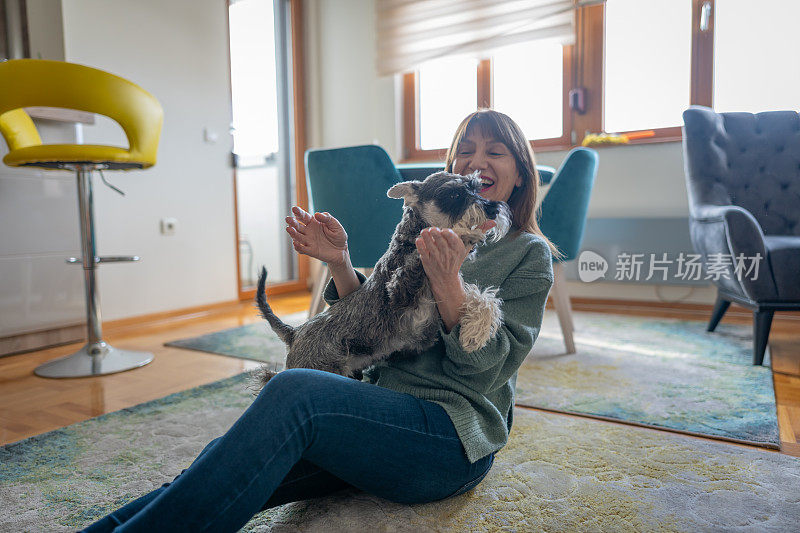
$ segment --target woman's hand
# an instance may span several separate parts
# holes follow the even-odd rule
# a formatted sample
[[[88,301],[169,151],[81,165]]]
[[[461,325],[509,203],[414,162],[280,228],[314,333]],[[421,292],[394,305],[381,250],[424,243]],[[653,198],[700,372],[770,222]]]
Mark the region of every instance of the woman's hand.
[[[415,242],[419,252],[423,267],[430,282],[432,291],[445,327],[448,332],[458,323],[461,317],[461,307],[466,297],[459,271],[469,252],[459,237],[450,229],[431,228],[425,228]],[[480,227],[485,232],[497,224],[493,221],[488,221]]]
[[[287,225],[286,231],[292,238],[294,249],[298,252],[328,263],[333,266],[345,264],[349,257],[347,242],[347,233],[337,219],[327,213],[316,213],[312,215],[295,205],[292,209],[294,216],[285,217]]]
[[[434,293],[453,288],[456,284],[460,285],[459,271],[468,254],[468,251],[460,238],[450,229],[443,229],[430,227],[423,230],[415,242],[425,271]]]
[[[286,230],[292,238],[294,249],[298,252],[327,263],[340,299],[360,287],[360,282],[352,266],[347,245],[347,234],[340,222],[328,213],[316,213],[312,215],[297,206],[293,206],[292,211],[294,216],[286,217],[287,226]]]

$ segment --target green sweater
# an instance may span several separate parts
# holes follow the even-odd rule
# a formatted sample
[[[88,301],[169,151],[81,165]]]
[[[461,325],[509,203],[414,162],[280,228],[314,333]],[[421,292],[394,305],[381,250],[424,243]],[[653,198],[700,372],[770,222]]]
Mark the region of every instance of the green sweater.
[[[364,381],[436,403],[443,407],[451,419],[471,463],[502,448],[507,442],[512,420],[517,371],[538,336],[548,293],[553,282],[551,252],[543,239],[528,233],[509,234],[497,243],[488,243],[479,247],[475,258],[464,262],[460,271],[464,280],[476,284],[479,288],[500,287],[497,295],[503,302],[503,325],[485,347],[473,352],[464,352],[459,342],[459,324],[447,334],[440,326],[440,338],[434,346],[423,352],[409,356],[393,357],[364,370]],[[330,305],[339,300],[335,284],[331,281],[323,295]],[[365,278],[359,274],[362,283]]]

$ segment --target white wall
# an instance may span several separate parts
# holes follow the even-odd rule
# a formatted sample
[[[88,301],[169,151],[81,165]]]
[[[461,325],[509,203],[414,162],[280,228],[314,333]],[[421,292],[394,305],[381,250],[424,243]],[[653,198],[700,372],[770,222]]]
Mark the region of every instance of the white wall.
[[[381,144],[393,158],[397,157],[394,78],[390,77],[378,77],[375,68],[375,44],[376,40],[374,18],[375,2],[371,0],[305,0],[307,30],[306,38],[309,126],[309,147],[328,147],[376,143]]]
[[[28,27],[28,36],[31,58],[40,59],[64,60],[64,52],[63,18],[61,0],[28,0],[25,2]]]
[[[89,65],[126,77],[153,93],[164,108],[165,118],[156,166],[148,170],[106,174],[128,194],[124,198],[96,182],[95,197],[98,249],[101,254],[138,254],[143,258],[140,264],[102,265],[99,278],[104,320],[236,299],[236,284],[232,170],[229,164],[231,141],[228,131],[231,120],[226,12],[226,5],[218,0],[114,0],[70,0],[63,3],[66,60]],[[117,126],[105,122],[85,130],[85,142],[108,142],[109,137],[125,143]],[[159,222],[162,217],[176,217],[178,222],[175,236],[160,236]],[[216,144],[204,143],[203,128],[209,128],[220,136]]]
[[[600,164],[589,208],[589,217],[640,217],[647,218],[670,217],[688,217],[688,201],[684,179],[682,148],[679,142],[598,148]],[[566,155],[565,151],[537,153],[537,163],[558,167]]]

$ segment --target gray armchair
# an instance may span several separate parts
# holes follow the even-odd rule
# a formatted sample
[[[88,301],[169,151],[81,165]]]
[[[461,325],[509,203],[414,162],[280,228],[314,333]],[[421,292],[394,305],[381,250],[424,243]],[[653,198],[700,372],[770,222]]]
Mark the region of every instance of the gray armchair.
[[[726,272],[717,279],[718,296],[707,330],[713,332],[732,301],[754,311],[754,342],[753,365],[762,365],[774,311],[800,311],[800,116],[794,111],[751,113],[717,113],[708,107],[693,106],[684,113],[683,149],[690,211],[691,239],[696,252],[702,254],[705,264],[718,253],[731,258],[731,263],[725,267]],[[758,266],[758,276],[735,270],[735,257],[754,258],[763,257]]]

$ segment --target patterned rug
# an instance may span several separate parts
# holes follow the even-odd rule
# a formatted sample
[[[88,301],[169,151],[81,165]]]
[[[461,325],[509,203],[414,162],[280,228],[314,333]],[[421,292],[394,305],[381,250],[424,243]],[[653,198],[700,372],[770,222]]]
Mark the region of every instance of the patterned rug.
[[[586,313],[574,313],[576,354],[566,355],[556,316],[546,312],[540,337],[518,373],[516,404],[614,420],[779,449],[780,445],[772,373],[769,366],[752,366],[752,338],[749,327],[720,324],[715,333],[706,333],[704,322]]]
[[[749,327],[720,324],[714,334],[707,333],[703,322],[590,313],[574,313],[576,354],[566,356],[556,314],[546,311],[540,336],[518,375],[516,403],[520,405],[630,423],[778,449],[780,444],[771,369],[767,366],[754,367],[751,363],[752,338]],[[169,343],[174,346],[269,362],[277,369],[282,369],[286,347],[263,322],[250,325]],[[285,318],[294,323],[303,322],[305,314],[299,313]]]
[[[473,492],[436,503],[407,506],[348,490],[320,500],[288,504],[262,513],[249,522],[243,531],[275,532],[362,531],[434,532],[493,531],[795,531],[800,519],[800,460],[782,454],[595,420],[516,409],[510,443],[497,454],[493,469]],[[185,468],[208,441],[224,432],[253,399],[242,375],[90,420],[0,448],[0,531],[74,531],[172,478]]]
[[[285,362],[286,352],[286,346],[274,333],[263,320],[252,324],[228,329],[200,336],[166,342],[165,346],[176,347],[268,363],[277,370],[281,370]],[[302,324],[308,316],[308,312],[301,312],[279,317],[286,323],[292,325]]]

